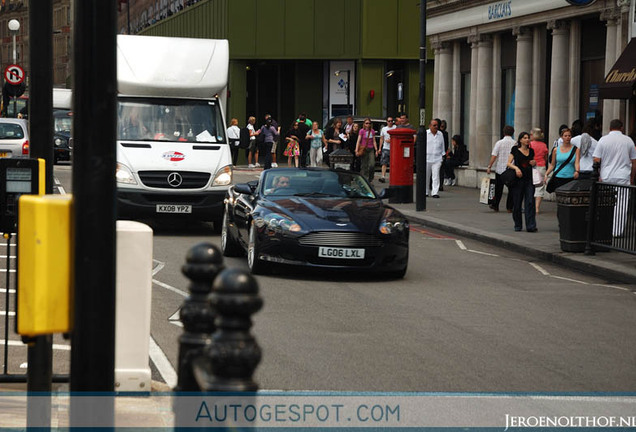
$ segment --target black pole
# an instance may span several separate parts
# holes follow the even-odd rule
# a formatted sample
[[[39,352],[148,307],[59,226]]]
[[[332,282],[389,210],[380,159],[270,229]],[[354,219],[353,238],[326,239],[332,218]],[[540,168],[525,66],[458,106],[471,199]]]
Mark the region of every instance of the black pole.
[[[420,48],[419,71],[420,76],[419,99],[419,130],[417,135],[416,168],[416,211],[426,211],[426,156],[427,149],[426,128],[426,109],[425,105],[426,101],[426,64],[427,60],[426,43],[426,8],[427,4],[426,0],[420,0]]]
[[[52,77],[53,65],[52,30],[53,11],[52,0],[45,0],[29,8],[29,37],[30,61],[29,70],[31,75],[30,84],[29,118],[30,122],[30,154],[32,158],[40,158],[45,160],[45,192],[50,195],[53,191],[53,158]],[[27,376],[27,392],[50,392],[52,387],[52,335],[36,336],[28,346],[27,359],[28,363]],[[51,413],[51,398],[29,398],[27,405],[28,411],[27,426],[50,425]]]
[[[73,96],[74,108],[73,136],[74,140],[73,183],[75,226],[74,313],[73,317],[70,392],[110,392],[114,391],[116,271],[116,246],[115,237],[116,193],[115,174],[116,152],[116,92],[117,88],[116,47],[116,27],[117,5],[115,0],[74,0],[74,32],[73,36],[74,60],[73,68],[74,88]],[[93,403],[89,410],[71,400],[71,426],[78,423],[80,418],[113,424],[114,406],[112,399],[108,398],[97,407]]]

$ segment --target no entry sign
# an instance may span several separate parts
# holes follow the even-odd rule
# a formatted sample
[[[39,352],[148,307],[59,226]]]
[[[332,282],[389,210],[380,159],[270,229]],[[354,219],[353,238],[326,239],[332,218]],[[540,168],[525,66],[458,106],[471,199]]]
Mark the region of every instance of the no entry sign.
[[[13,85],[18,85],[24,81],[25,73],[23,68],[18,65],[13,64],[6,67],[4,73],[4,77],[6,82]]]

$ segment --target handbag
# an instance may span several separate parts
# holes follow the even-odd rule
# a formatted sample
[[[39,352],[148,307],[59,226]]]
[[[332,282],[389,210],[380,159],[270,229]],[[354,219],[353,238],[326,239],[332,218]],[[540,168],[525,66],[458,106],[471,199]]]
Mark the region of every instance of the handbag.
[[[483,177],[481,183],[480,197],[479,199],[480,203],[490,205],[492,205],[494,199],[495,189],[495,180],[488,177]]]
[[[532,172],[533,178],[533,185],[537,186],[541,186],[543,183],[544,179],[538,169],[534,168],[533,168]]]
[[[547,183],[546,186],[546,190],[548,193],[552,193],[555,191],[556,187],[556,174],[569,163],[576,151],[576,147],[573,147],[568,157],[559,167],[552,175],[550,179]]]
[[[507,168],[500,176],[501,180],[507,187],[511,187],[515,182],[517,178],[515,170],[511,168]]]

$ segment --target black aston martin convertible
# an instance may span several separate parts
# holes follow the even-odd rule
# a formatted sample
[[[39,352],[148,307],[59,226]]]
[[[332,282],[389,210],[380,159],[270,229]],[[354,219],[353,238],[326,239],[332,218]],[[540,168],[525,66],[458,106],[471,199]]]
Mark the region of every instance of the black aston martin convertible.
[[[247,254],[248,266],[253,273],[264,273],[276,264],[381,272],[400,279],[406,274],[408,262],[409,222],[403,214],[382,202],[389,190],[377,194],[367,180],[357,173],[343,170],[279,168],[263,171],[259,180],[230,187],[225,202],[225,210],[222,228],[222,249],[225,256],[239,256]]]

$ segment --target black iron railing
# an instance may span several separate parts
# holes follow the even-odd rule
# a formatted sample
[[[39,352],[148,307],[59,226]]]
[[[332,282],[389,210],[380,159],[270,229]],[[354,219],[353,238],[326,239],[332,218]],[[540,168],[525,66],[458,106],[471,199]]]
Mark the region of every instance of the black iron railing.
[[[598,182],[594,181],[591,192],[587,241],[585,254],[594,254],[594,250],[614,250],[636,255],[636,186],[625,184]]]

